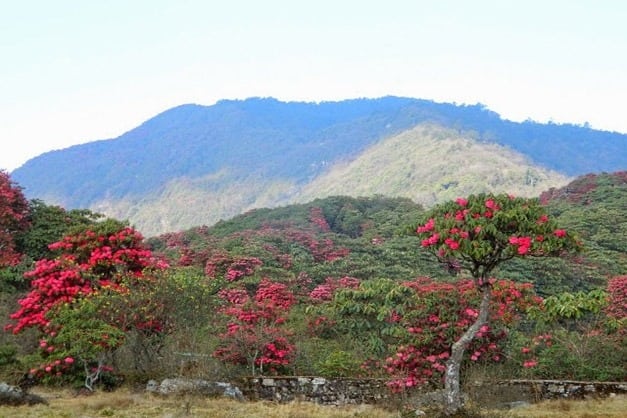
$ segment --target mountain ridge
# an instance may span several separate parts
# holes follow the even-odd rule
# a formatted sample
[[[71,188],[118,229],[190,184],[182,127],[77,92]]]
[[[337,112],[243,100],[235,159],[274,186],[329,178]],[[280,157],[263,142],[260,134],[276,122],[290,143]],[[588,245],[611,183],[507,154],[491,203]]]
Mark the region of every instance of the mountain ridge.
[[[327,176],[339,164],[356,161],[371,147],[422,124],[439,125],[451,135],[485,144],[496,144],[521,156],[536,170],[552,170],[561,177],[559,181],[546,184],[546,188],[561,186],[566,178],[591,172],[614,171],[627,167],[627,135],[594,130],[578,126],[506,121],[483,105],[458,105],[411,98],[387,96],[377,99],[355,99],[314,103],[304,102],[284,102],[271,98],[251,98],[243,100],[222,100],[211,106],[185,104],[164,111],[117,138],[96,141],[46,153],[32,159],[11,173],[29,198],[37,198],[69,208],[95,208],[142,225],[161,225],[146,228],[145,233],[161,233],[164,227],[180,228],[192,226],[188,222],[205,223],[231,216],[256,205],[275,206],[297,200],[300,190],[307,189],[310,197],[315,197],[316,190],[311,184]],[[147,220],[155,211],[166,213],[173,219]],[[149,208],[151,203],[167,204],[173,208]],[[389,176],[408,176],[407,172],[393,174]],[[202,216],[190,212],[205,212]],[[177,218],[189,220],[180,223]]]

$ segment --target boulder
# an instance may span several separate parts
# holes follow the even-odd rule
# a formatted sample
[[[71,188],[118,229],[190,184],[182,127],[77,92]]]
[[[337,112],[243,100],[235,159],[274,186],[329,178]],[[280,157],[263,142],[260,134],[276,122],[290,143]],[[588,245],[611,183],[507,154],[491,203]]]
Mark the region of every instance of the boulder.
[[[160,395],[166,396],[171,395],[192,395],[216,397],[222,396],[244,401],[244,396],[239,388],[228,383],[222,382],[213,382],[200,379],[174,378],[167,378],[159,383],[154,380],[150,380],[146,386],[146,391]]]
[[[0,405],[9,405],[13,406],[26,405],[31,405],[43,403],[44,404],[49,404],[46,400],[40,396],[27,392],[18,387],[9,385],[3,382],[0,382]]]

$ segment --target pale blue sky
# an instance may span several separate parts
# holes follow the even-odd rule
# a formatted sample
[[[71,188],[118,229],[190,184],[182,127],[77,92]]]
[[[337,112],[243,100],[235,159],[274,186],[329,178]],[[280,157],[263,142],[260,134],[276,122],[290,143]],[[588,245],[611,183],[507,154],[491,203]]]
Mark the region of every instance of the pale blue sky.
[[[627,2],[620,0],[431,0],[345,0],[249,0],[20,0],[0,0],[0,168],[11,170],[45,151],[96,140],[116,137],[166,109],[185,103],[212,104],[221,99],[241,99],[254,96],[270,96],[285,100],[316,101],[394,95],[468,104],[483,103],[507,119],[580,123],[589,122],[593,127],[627,133]]]

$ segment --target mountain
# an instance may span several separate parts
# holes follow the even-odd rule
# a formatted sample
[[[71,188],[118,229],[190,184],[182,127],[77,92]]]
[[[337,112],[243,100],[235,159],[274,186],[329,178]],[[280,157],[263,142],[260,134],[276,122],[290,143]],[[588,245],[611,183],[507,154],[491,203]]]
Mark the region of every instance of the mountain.
[[[32,159],[11,173],[12,178],[23,187],[26,196],[70,208],[88,208],[130,221],[147,236],[203,224],[211,224],[257,207],[272,207],[332,194],[405,196],[427,205],[458,195],[478,191],[506,191],[523,195],[537,195],[540,191],[562,186],[574,176],[627,168],[627,135],[594,130],[579,126],[506,121],[481,105],[457,105],[403,97],[384,97],[377,99],[359,99],[322,103],[283,102],[270,98],[221,101],[212,106],[184,105],[167,110],[117,138],[92,142],[46,153]]]

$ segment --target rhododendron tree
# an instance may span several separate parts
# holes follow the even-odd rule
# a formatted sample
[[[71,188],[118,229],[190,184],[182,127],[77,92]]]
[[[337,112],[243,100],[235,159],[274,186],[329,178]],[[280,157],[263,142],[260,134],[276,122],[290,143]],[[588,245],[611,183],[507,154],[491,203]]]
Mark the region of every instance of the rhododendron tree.
[[[17,264],[21,256],[15,247],[16,234],[25,231],[29,226],[28,216],[29,210],[28,202],[22,193],[21,188],[14,183],[7,172],[0,170],[0,268]]]
[[[608,324],[610,329],[618,331],[623,334],[627,333],[626,329],[627,323],[627,275],[622,275],[611,278],[607,284],[608,302],[605,312],[608,318]]]
[[[36,328],[42,335],[40,347],[45,350],[45,356],[50,357],[58,347],[50,342],[63,337],[66,352],[73,345],[72,350],[59,355],[76,357],[75,348],[89,346],[100,347],[106,351],[117,347],[119,338],[108,338],[114,334],[112,328],[122,333],[128,329],[128,320],[123,324],[119,320],[107,321],[107,314],[117,316],[115,312],[105,310],[106,301],[99,301],[96,316],[93,304],[100,292],[111,292],[122,295],[129,293],[128,282],[150,280],[145,274],[149,269],[159,270],[166,268],[165,264],[153,258],[151,252],[143,246],[141,234],[121,222],[109,219],[68,236],[50,245],[50,249],[56,252],[56,258],[38,260],[34,269],[25,274],[31,279],[31,291],[17,302],[21,307],[9,317],[14,321],[5,328],[16,334],[27,328]],[[162,326],[144,315],[134,324],[158,332]],[[88,333],[75,332],[78,328],[70,323],[81,321],[96,321],[99,325],[92,324]],[[93,360],[93,351],[80,349],[85,365]],[[42,369],[46,372],[48,367],[56,373],[64,371],[44,364]],[[141,312],[146,312],[152,306],[144,300]],[[94,332],[103,337],[94,341]]]
[[[266,371],[276,372],[285,368],[293,360],[295,347],[289,340],[290,333],[282,326],[285,322],[287,314],[296,301],[295,297],[285,284],[272,281],[264,277],[260,282],[254,295],[250,296],[244,288],[232,288],[223,290],[218,294],[226,303],[222,311],[228,318],[227,331],[220,335],[221,343],[214,352],[215,357],[233,364],[247,365],[254,376],[258,368],[262,374]]]
[[[481,295],[476,319],[451,347],[451,353],[446,362],[445,381],[446,404],[444,413],[453,414],[463,406],[460,387],[460,368],[465,352],[483,326],[488,324],[492,283],[489,276],[502,263],[517,257],[538,257],[559,256],[565,251],[578,249],[581,245],[574,236],[559,227],[547,214],[545,209],[537,199],[519,198],[504,194],[479,194],[444,203],[435,207],[427,214],[425,222],[418,226],[415,231],[421,239],[421,246],[433,253],[443,262],[457,270],[470,272]]]
[[[223,278],[229,282],[237,281],[245,277],[253,275],[256,269],[264,263],[258,257],[248,257],[242,256],[238,257],[234,257],[224,253],[219,252],[210,256],[205,265],[205,274],[212,279],[219,278]]]
[[[51,250],[59,251],[55,259],[44,259],[37,261],[35,268],[25,274],[31,280],[31,292],[19,301],[20,309],[10,317],[17,322],[7,327],[17,334],[24,328],[37,327],[43,330],[50,320],[45,315],[54,306],[60,303],[69,303],[78,298],[86,295],[103,286],[116,286],[128,274],[141,278],[145,268],[150,266],[161,268],[157,261],[153,259],[151,252],[142,245],[142,236],[136,231],[111,219],[79,233],[66,236],[61,240],[50,245]]]

